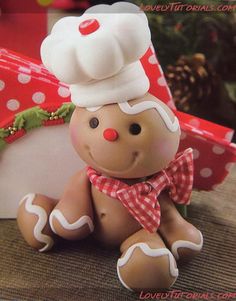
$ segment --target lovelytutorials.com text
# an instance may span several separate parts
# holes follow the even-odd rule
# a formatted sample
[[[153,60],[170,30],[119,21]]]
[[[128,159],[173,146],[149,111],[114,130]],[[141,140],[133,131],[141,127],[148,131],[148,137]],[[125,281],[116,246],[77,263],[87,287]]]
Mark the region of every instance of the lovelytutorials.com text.
[[[143,3],[140,4],[140,10],[144,11],[145,12],[231,12],[236,11],[236,2],[232,2],[232,4],[227,4],[223,2],[221,3],[223,4],[192,4],[188,3],[188,4],[180,2],[170,2],[172,3],[162,4],[147,5]]]
[[[141,300],[193,300],[229,300],[231,301],[236,300],[236,292],[202,292],[204,293],[196,292],[186,292],[178,290],[172,290],[174,291],[164,292],[145,292],[141,291],[139,298]]]

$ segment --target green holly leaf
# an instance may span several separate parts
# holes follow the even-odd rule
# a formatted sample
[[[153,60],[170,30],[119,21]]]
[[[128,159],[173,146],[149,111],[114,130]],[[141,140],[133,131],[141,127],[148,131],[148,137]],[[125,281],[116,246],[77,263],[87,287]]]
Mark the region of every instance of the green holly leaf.
[[[0,139],[2,139],[8,136],[9,136],[9,130],[1,128],[0,131]]]
[[[65,104],[61,106],[61,107],[54,113],[60,117],[58,118],[62,118],[67,116],[68,113],[69,115],[70,109],[70,108],[68,104]]]
[[[67,104],[64,104],[54,113],[60,117],[58,118],[63,118],[65,122],[69,122],[71,118],[71,116],[74,110],[75,106],[71,103]]]
[[[65,122],[68,123],[70,122],[71,118],[72,115],[75,109],[75,105],[71,104],[70,106],[70,110],[66,117],[64,119]]]
[[[21,114],[23,117],[25,121],[24,128],[27,131],[31,129],[40,127],[41,126],[43,121],[49,119],[50,115],[49,113],[38,107],[34,107],[34,108],[27,110]]]
[[[20,114],[16,116],[13,126],[17,128],[17,129],[21,129],[23,128],[25,123],[25,118],[24,120],[23,114]]]
[[[74,104],[70,103],[66,104],[64,104],[54,113],[60,117],[58,118],[63,118],[66,123],[68,123],[70,121],[72,113],[73,113],[75,107]]]
[[[50,113],[44,110],[39,107],[34,107],[32,108],[27,110],[16,115],[15,120],[12,127],[16,127],[18,129],[22,129],[22,128],[27,131],[31,130],[32,129],[41,127],[43,125],[43,121],[49,120],[50,114]],[[75,105],[71,103],[66,103],[68,104],[64,104],[57,110],[56,115],[60,117],[58,118],[63,118],[66,123],[68,123],[75,108]],[[10,133],[8,129],[0,128],[0,152],[7,144],[4,140],[4,138],[8,137]]]
[[[37,118],[38,118],[42,121],[47,120],[50,116],[50,114],[42,109],[41,108],[37,108],[37,106],[34,111],[35,115],[36,113]]]

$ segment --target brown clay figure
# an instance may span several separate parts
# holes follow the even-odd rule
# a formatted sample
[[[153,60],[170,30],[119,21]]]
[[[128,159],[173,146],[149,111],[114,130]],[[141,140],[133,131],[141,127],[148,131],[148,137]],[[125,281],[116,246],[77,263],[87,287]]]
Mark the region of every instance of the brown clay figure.
[[[42,195],[29,194],[21,200],[18,212],[18,225],[26,241],[33,247],[41,251],[49,250],[53,245],[54,237],[58,236],[71,240],[80,240],[91,234],[106,246],[120,247],[121,255],[117,262],[117,271],[120,281],[126,288],[134,290],[170,288],[178,276],[177,260],[188,260],[200,252],[203,242],[202,233],[179,214],[175,204],[189,204],[193,180],[193,165],[192,150],[188,149],[181,153],[177,153],[180,139],[180,130],[178,120],[170,109],[160,100],[148,93],[149,81],[139,60],[145,54],[151,43],[150,33],[146,16],[133,4],[121,2],[111,6],[105,5],[92,7],[82,17],[70,17],[60,20],[54,27],[51,34],[43,42],[41,52],[44,65],[61,80],[69,84],[73,102],[76,106],[70,125],[71,141],[78,155],[87,163],[88,167],[80,171],[70,179],[60,200],[54,200]]]

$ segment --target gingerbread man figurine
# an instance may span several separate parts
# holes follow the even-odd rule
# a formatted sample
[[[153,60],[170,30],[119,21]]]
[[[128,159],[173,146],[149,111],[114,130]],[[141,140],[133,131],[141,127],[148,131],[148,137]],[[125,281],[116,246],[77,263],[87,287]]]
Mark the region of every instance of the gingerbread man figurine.
[[[178,119],[170,109],[159,99],[149,93],[149,81],[139,60],[150,47],[151,38],[146,15],[138,7],[129,3],[119,2],[112,5],[99,5],[88,10],[80,17],[69,17],[61,19],[54,27],[51,34],[44,40],[41,51],[43,63],[59,80],[69,83],[72,101],[76,106],[70,124],[71,140],[75,150],[88,166],[73,176],[69,181],[60,200],[55,200],[39,194],[29,194],[21,200],[18,212],[18,225],[26,241],[33,247],[41,251],[49,250],[53,245],[56,235],[71,240],[79,240],[91,235],[106,247],[120,247],[121,255],[117,262],[117,274],[122,284],[128,289],[136,290],[169,288],[176,280],[178,276],[177,261],[190,259],[200,252],[203,242],[202,233],[179,214],[175,204],[189,204],[193,181],[193,161],[191,148],[178,154],[180,131]]]

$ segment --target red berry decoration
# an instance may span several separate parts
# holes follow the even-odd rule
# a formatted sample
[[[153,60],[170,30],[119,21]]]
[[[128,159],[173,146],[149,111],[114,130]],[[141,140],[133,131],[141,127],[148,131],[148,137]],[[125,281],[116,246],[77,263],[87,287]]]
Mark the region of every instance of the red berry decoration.
[[[100,26],[99,22],[95,19],[90,19],[83,21],[79,26],[79,30],[82,35],[88,35],[98,30]]]
[[[64,118],[59,118],[57,119],[51,120],[47,120],[43,121],[43,125],[46,126],[53,126],[63,124],[65,123],[63,119]]]
[[[9,144],[13,143],[16,140],[20,138],[26,134],[26,131],[23,129],[18,130],[14,130],[14,127],[13,129],[8,137],[4,138],[5,141]]]

